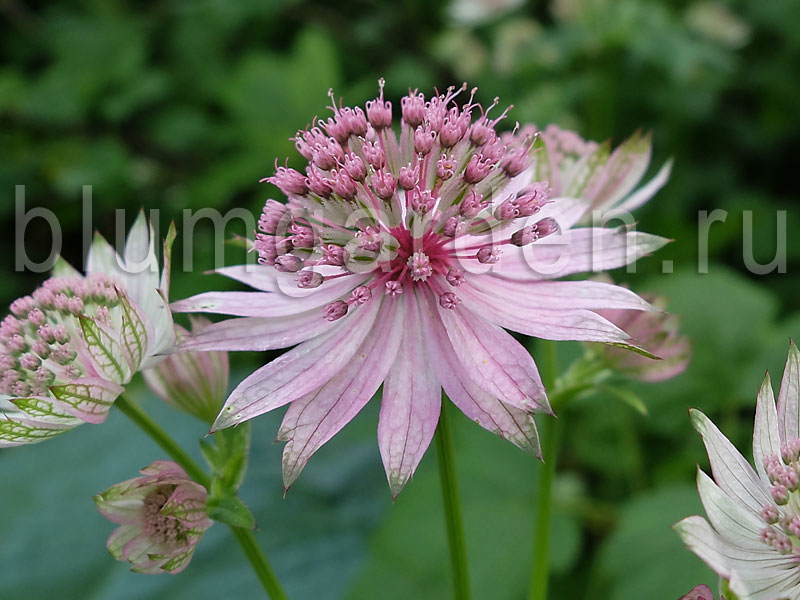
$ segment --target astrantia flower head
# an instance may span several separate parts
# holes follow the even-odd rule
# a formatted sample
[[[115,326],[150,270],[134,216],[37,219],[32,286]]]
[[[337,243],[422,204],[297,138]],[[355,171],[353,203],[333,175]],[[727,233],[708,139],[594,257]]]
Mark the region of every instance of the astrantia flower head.
[[[157,461],[140,471],[142,476],[120,483],[95,497],[96,506],[103,515],[111,521],[120,525],[109,538],[107,545],[110,552],[117,560],[132,563],[132,571],[148,574],[168,573],[175,574],[186,568],[202,535],[214,522],[206,516],[206,503],[207,493],[204,487],[192,481],[180,466],[170,461]]]
[[[151,391],[165,402],[178,409],[211,423],[219,412],[228,392],[229,374],[229,361],[228,354],[224,352],[205,352],[185,351],[172,354],[157,366],[143,372],[144,379]],[[198,334],[211,323],[206,319],[197,317],[192,319],[192,333]],[[180,326],[176,326],[176,331],[179,342],[190,337],[190,332]]]
[[[609,142],[601,143],[585,140],[575,132],[564,130],[555,125],[549,125],[540,133],[554,168],[549,173],[551,187],[555,195],[580,197],[590,201],[592,210],[600,211],[605,217],[624,212],[630,212],[647,202],[666,182],[670,173],[672,164],[669,160],[650,181],[638,189],[634,189],[646,172],[651,159],[651,136],[637,132],[612,151]]]
[[[106,419],[110,407],[136,372],[158,363],[159,355],[173,344],[174,338],[171,314],[158,289],[166,294],[169,285],[167,269],[160,278],[155,259],[152,233],[141,215],[130,233],[123,259],[99,235],[91,250],[85,277],[61,261],[52,277],[31,295],[16,300],[0,326],[0,447],[39,442],[69,430],[84,422],[101,423]],[[170,253],[165,246],[165,262]]]
[[[261,350],[300,345],[253,374],[234,391],[213,427],[223,429],[291,402],[278,436],[284,442],[284,482],[290,486],[312,454],[352,419],[383,383],[383,397],[378,428],[379,446],[393,495],[397,495],[416,468],[432,438],[440,415],[442,389],[471,420],[538,456],[539,446],[532,414],[551,411],[532,356],[504,328],[547,339],[624,342],[628,336],[594,311],[611,308],[647,310],[652,307],[630,291],[605,283],[549,281],[568,274],[622,266],[663,245],[664,239],[617,229],[571,229],[590,206],[584,200],[556,197],[542,174],[548,167],[547,150],[536,135],[515,130],[501,135],[494,129],[507,113],[496,111],[497,100],[486,110],[474,101],[474,92],[460,105],[466,86],[427,99],[416,90],[401,99],[399,116],[385,98],[382,93],[363,109],[332,106],[333,116],[296,135],[296,147],[308,163],[304,174],[283,166],[269,179],[288,196],[288,203],[266,202],[254,247],[261,265],[224,268],[220,272],[262,291],[254,293],[206,293],[175,304],[174,310],[229,314],[245,318],[214,324],[183,347],[198,350]]]
[[[730,442],[708,418],[698,411],[691,411],[692,424],[703,437],[713,473],[713,480],[698,469],[698,489],[709,521],[693,515],[674,526],[688,547],[729,583],[731,591],[742,600],[770,600],[800,597],[800,352],[792,342],[776,406],[768,374],[758,394],[753,441],[754,470]]]

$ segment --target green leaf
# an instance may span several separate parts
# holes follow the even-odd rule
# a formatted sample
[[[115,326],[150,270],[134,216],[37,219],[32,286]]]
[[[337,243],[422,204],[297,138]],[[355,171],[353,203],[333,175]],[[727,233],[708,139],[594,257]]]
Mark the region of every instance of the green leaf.
[[[238,527],[251,530],[256,528],[256,521],[250,509],[236,496],[225,496],[220,498],[212,497],[208,498],[206,506],[206,515],[215,521],[224,523],[231,526]]]
[[[598,391],[605,392],[617,398],[644,416],[648,416],[648,410],[643,400],[635,393],[626,387],[607,385],[598,386]]]

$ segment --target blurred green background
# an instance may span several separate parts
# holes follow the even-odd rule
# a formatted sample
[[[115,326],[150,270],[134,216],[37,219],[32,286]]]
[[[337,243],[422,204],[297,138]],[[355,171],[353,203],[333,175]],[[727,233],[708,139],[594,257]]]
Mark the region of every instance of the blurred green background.
[[[162,225],[188,210],[245,208],[254,211],[277,190],[259,182],[277,159],[300,165],[289,137],[327,110],[329,87],[353,105],[375,96],[380,75],[394,104],[410,86],[426,92],[468,79],[487,105],[496,96],[515,106],[510,122],[557,123],[592,138],[620,141],[639,127],[654,131],[654,169],[670,156],[676,160],[671,183],[637,214],[641,229],[675,239],[664,251],[639,263],[637,274],[617,274],[639,291],[664,292],[694,343],[694,358],[686,374],[668,383],[633,386],[650,410],[646,417],[611,397],[595,396],[574,404],[559,416],[565,422],[554,519],[552,598],[674,598],[713,577],[668,528],[681,517],[701,511],[693,483],[696,464],[708,465],[701,443],[687,422],[686,407],[702,407],[744,451],[749,447],[756,390],[767,367],[779,379],[789,337],[800,337],[799,244],[789,236],[786,273],[753,274],[744,266],[744,211],[753,211],[753,251],[758,262],[770,262],[776,250],[776,213],[785,210],[788,233],[799,229],[795,172],[800,154],[800,4],[796,0],[732,1],[556,0],[552,1],[486,0],[422,1],[183,0],[43,2],[0,0],[0,194],[2,305],[30,291],[44,275],[14,272],[19,241],[33,260],[45,258],[51,237],[42,220],[33,221],[20,241],[14,237],[15,186],[24,186],[26,207],[45,206],[57,214],[64,232],[63,253],[75,264],[82,262],[81,186],[92,185],[93,227],[115,240],[115,209],[123,209],[129,223],[140,207],[161,209]],[[259,520],[261,540],[292,599],[447,599],[450,585],[435,454],[429,452],[413,482],[392,506],[375,442],[376,401],[319,453],[284,500],[280,483],[280,446],[272,443],[281,415],[257,418],[251,470],[242,492]],[[161,454],[117,413],[102,427],[88,426],[40,446],[0,452],[0,599],[79,599],[258,597],[257,584],[223,527],[213,527],[186,573],[175,577],[135,576],[105,554],[104,541],[112,528],[93,508],[90,496],[129,476]],[[454,423],[475,598],[520,599],[526,595],[532,544],[534,497],[539,464],[460,417]],[[176,267],[174,299],[226,282],[201,274],[223,256],[209,222],[200,222],[186,255],[179,237],[177,261],[192,255],[193,272]],[[159,404],[140,386],[133,391],[189,447],[205,428]],[[711,228],[709,273],[698,274],[698,210],[728,210],[727,220]],[[241,378],[266,356],[238,356],[233,376]],[[580,350],[571,344],[558,344],[563,363]],[[241,261],[241,250],[227,246],[224,262]],[[242,221],[232,221],[227,234],[248,234]],[[674,273],[661,274],[664,260],[673,261]]]

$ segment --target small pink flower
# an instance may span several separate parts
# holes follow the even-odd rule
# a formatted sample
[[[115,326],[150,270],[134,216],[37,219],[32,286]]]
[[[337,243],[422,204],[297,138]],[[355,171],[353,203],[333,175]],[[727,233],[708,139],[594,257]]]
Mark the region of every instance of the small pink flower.
[[[174,343],[174,327],[171,313],[164,299],[169,290],[168,265],[171,242],[165,244],[164,267],[160,272],[154,249],[154,234],[142,213],[131,230],[122,257],[98,234],[91,248],[85,277],[63,261],[58,262],[53,276],[31,295],[17,300],[10,307],[11,313],[0,323],[0,448],[40,442],[87,423],[103,423],[113,403],[136,372],[157,365]]]
[[[117,561],[132,563],[131,571],[147,574],[169,573],[177,574],[188,566],[198,542],[205,532],[214,522],[206,516],[205,508],[207,493],[204,487],[192,481],[180,466],[171,461],[157,461],[141,470],[141,476],[115,485],[94,498],[98,510],[109,520],[120,525],[109,538],[107,544],[109,551]]]
[[[679,600],[714,600],[713,593],[707,585],[699,585],[694,588],[687,594],[681,597]],[[725,600],[723,596],[720,600]]]
[[[601,351],[612,367],[626,376],[644,381],[654,382],[667,380],[682,373],[688,365],[691,355],[691,345],[688,337],[679,333],[679,318],[667,312],[646,312],[615,309],[615,310],[598,311],[603,317],[628,333],[631,337],[631,343],[658,357],[659,361],[626,349],[610,346],[602,346]],[[664,306],[667,302],[662,298],[643,296],[655,306]]]
[[[666,182],[670,173],[672,164],[669,160],[649,182],[638,189],[634,189],[646,172],[651,159],[651,135],[637,132],[611,152],[608,143],[600,144],[596,142],[583,140],[577,133],[562,129],[555,125],[549,125],[540,133],[554,167],[548,175],[553,197],[579,197],[590,201],[592,211],[597,210],[609,217],[614,211],[630,212],[647,202]],[[590,210],[585,220],[589,221],[592,214]]]
[[[228,392],[229,374],[229,360],[227,352],[198,352],[191,349],[192,345],[203,339],[203,332],[211,326],[210,320],[197,317],[191,317],[192,329],[191,333],[182,327],[176,325],[176,332],[178,340],[178,352],[170,355],[156,367],[143,372],[144,379],[151,391],[163,401],[177,409],[197,417],[211,424],[219,412]]]
[[[296,136],[302,156],[313,161],[315,145],[341,156],[360,155],[367,170],[354,195],[336,193],[334,172],[312,167],[318,182],[333,190],[322,203],[312,184],[310,194],[291,197],[284,208],[291,220],[313,227],[314,248],[291,248],[284,233],[260,232],[271,239],[256,242],[272,250],[262,266],[229,267],[220,271],[263,292],[206,293],[174,304],[175,311],[227,314],[240,317],[214,324],[204,334],[196,350],[265,350],[297,346],[249,376],[229,397],[213,428],[220,430],[289,404],[278,438],[284,442],[283,474],[286,487],[294,482],[313,453],[345,426],[383,385],[378,441],[392,494],[396,496],[414,472],[434,434],[440,415],[442,390],[471,420],[538,457],[540,450],[533,414],[552,412],[531,354],[505,329],[547,339],[625,343],[629,336],[596,312],[605,309],[654,310],[648,303],[624,288],[592,281],[553,281],[569,275],[621,267],[665,244],[664,239],[622,229],[574,227],[591,206],[578,198],[551,200],[550,184],[535,179],[547,152],[527,130],[499,136],[493,129],[506,113],[490,118],[471,97],[461,106],[454,99],[467,88],[452,88],[427,100],[417,90],[402,99],[401,135],[389,128],[391,107],[381,96],[367,107],[369,122],[363,137],[345,137],[337,124],[345,110],[334,103],[333,127],[326,138],[316,127]],[[293,276],[270,267],[283,253],[295,257],[303,265]],[[320,273],[323,282],[315,289],[297,288],[305,272]],[[379,234],[371,255],[361,252],[367,231]],[[343,260],[330,260],[337,248]]]

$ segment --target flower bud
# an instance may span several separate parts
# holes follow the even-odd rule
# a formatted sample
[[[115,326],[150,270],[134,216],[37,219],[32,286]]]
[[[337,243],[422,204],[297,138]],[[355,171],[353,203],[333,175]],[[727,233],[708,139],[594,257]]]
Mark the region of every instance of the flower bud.
[[[665,312],[652,312],[632,310],[603,310],[598,313],[631,336],[631,342],[662,359],[655,360],[625,349],[609,346],[603,346],[603,353],[614,369],[631,378],[652,382],[667,380],[680,374],[687,368],[691,352],[688,337],[679,334],[679,320],[675,316]],[[644,297],[654,305],[665,305],[664,298]]]
[[[169,573],[176,574],[186,568],[192,558],[196,545],[205,532],[214,522],[206,516],[205,508],[207,493],[204,487],[192,481],[180,466],[170,461],[157,461],[140,471],[142,476],[117,484],[94,498],[98,510],[109,520],[120,525],[108,539],[107,546],[112,556],[119,561],[132,563],[132,571],[147,574]]]
[[[144,379],[152,392],[163,401],[177,409],[197,417],[209,423],[213,422],[220,410],[228,392],[229,374],[229,360],[227,352],[210,352],[186,351],[170,355],[156,367],[143,372]],[[192,335],[196,335],[212,324],[205,318],[191,318],[192,324],[191,334],[184,328],[176,325],[176,332],[180,342]]]

